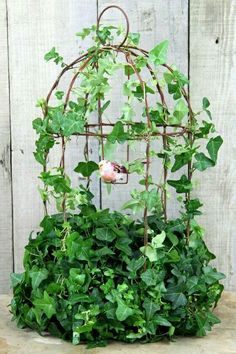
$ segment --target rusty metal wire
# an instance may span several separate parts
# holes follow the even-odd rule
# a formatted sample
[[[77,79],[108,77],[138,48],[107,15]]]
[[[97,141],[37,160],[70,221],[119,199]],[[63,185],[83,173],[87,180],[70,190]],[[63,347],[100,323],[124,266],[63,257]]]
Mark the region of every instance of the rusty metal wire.
[[[99,27],[101,19],[104,13],[110,9],[114,8],[118,10],[124,15],[126,22],[126,32],[124,37],[120,44],[119,43],[118,48],[122,47],[126,41],[128,37],[129,31],[129,22],[128,17],[126,13],[122,8],[117,5],[110,5],[103,9],[103,10],[100,14],[97,21],[97,36],[100,41],[104,46],[105,44],[102,38],[100,37],[99,32]]]
[[[131,136],[126,140],[142,140],[146,142],[146,149],[145,153],[146,157],[145,166],[146,164],[145,179],[145,190],[148,191],[148,180],[150,168],[150,144],[152,140],[158,137],[162,138],[163,147],[166,151],[168,147],[168,137],[175,137],[186,136],[191,140],[192,134],[190,128],[194,116],[188,94],[184,88],[182,88],[182,94],[188,106],[189,112],[188,124],[184,125],[176,125],[164,123],[162,124],[155,124],[156,128],[162,128],[156,132],[151,132],[151,125],[153,124],[149,115],[149,106],[147,94],[145,88],[145,82],[142,78],[140,73],[136,67],[134,59],[140,55],[148,57],[148,52],[141,48],[126,44],[129,32],[129,22],[128,17],[124,10],[116,5],[112,5],[105,8],[100,14],[97,21],[97,36],[102,44],[102,46],[83,54],[68,65],[65,66],[52,86],[46,98],[46,106],[43,114],[47,116],[49,103],[53,92],[56,89],[62,78],[68,71],[73,69],[79,64],[80,66],[76,70],[68,86],[65,98],[64,107],[64,112],[66,111],[70,98],[71,93],[81,73],[90,65],[96,70],[98,70],[98,62],[94,61],[95,57],[98,58],[101,53],[105,51],[112,51],[123,54],[127,63],[133,70],[137,78],[144,93],[144,99],[146,118],[146,123],[150,132]],[[112,8],[118,9],[124,15],[126,22],[126,32],[124,38],[120,44],[106,44],[99,36],[99,28],[102,16],[105,12]],[[88,150],[89,138],[95,138],[99,139],[101,146],[101,156],[104,160],[104,140],[109,136],[110,132],[104,132],[104,127],[113,128],[116,123],[108,123],[102,121],[101,102],[98,98],[98,122],[93,124],[86,122],[84,132],[73,134],[74,136],[86,136],[86,144],[85,149],[88,160]],[[150,64],[145,65],[150,74],[151,78],[155,80],[156,84],[157,93],[163,107],[168,111],[168,107],[166,101],[164,93]],[[164,160],[163,173],[164,178],[162,192],[162,199],[164,219],[167,222],[167,195],[165,186],[167,181],[168,171]],[[63,170],[65,169],[65,138],[60,134],[54,134],[55,139],[60,138],[62,154],[60,164]],[[144,212],[144,245],[148,244],[148,211],[146,206]],[[192,176],[192,168],[191,161],[188,165],[188,177],[191,182]],[[129,130],[132,125],[141,122],[121,122]],[[130,158],[129,145],[127,142],[126,158],[128,163]],[[186,226],[186,235],[188,240],[190,232],[189,222]],[[172,68],[166,64],[161,65],[170,72],[174,72]],[[129,177],[127,172],[127,179],[123,182],[116,182],[116,184],[127,184]],[[62,203],[65,217],[65,198]],[[186,200],[190,200],[190,194],[187,192]],[[47,213],[47,206],[45,201],[44,205]],[[89,99],[87,94],[86,101]],[[46,171],[46,165],[43,170]]]

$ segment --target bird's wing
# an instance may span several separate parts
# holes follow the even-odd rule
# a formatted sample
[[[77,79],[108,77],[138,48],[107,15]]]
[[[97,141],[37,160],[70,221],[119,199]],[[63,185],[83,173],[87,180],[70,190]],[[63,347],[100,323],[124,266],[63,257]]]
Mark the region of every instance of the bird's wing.
[[[112,164],[114,171],[116,171],[118,173],[125,173],[127,174],[128,172],[126,168],[124,168],[126,167],[115,162],[110,163]]]

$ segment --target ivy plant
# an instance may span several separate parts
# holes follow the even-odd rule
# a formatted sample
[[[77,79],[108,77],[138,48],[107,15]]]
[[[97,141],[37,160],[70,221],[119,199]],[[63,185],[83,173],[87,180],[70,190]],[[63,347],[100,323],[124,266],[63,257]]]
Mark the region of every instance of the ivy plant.
[[[168,41],[161,42],[148,52],[138,47],[140,37],[139,33],[130,33],[121,47],[113,44],[114,38],[125,33],[121,27],[93,25],[76,34],[82,39],[90,36],[94,41],[90,48],[70,64],[66,64],[54,46],[46,55],[45,61],[53,61],[61,66],[62,70],[46,98],[38,101],[37,106],[41,108],[43,114],[33,120],[33,127],[37,134],[34,156],[42,168],[39,178],[42,183],[38,188],[46,211],[39,232],[30,235],[23,259],[24,273],[12,273],[13,298],[10,306],[13,317],[20,328],[29,327],[43,334],[47,332],[76,344],[86,342],[89,347],[106,345],[110,339],[128,342],[154,342],[166,337],[170,339],[179,334],[202,336],[220,321],[213,312],[223,290],[222,280],[225,276],[209,264],[214,257],[204,242],[204,232],[196,219],[201,213],[202,202],[197,198],[191,196],[194,186],[193,175],[195,171],[202,172],[216,165],[222,138],[216,132],[209,107],[210,101],[204,96],[200,109],[194,112],[188,97],[188,78],[174,65],[167,65]],[[77,162],[73,169],[86,183],[74,186],[66,168],[65,152],[67,145],[74,135],[97,138],[100,144],[101,159],[110,159],[119,144],[128,144],[131,148],[138,141],[144,141],[147,146],[142,156],[130,161],[122,161],[132,179],[134,172],[140,176],[139,187],[130,192],[131,199],[123,205],[122,212],[99,208],[94,205],[90,185],[93,178],[98,179],[99,161],[92,161],[89,156],[88,141],[84,145],[84,159]],[[120,117],[117,113],[115,124],[111,124],[109,132],[105,134],[101,122],[112,102],[108,97],[111,86],[111,79],[116,71],[125,78],[121,88],[124,98]],[[178,218],[170,219],[167,214],[168,194],[177,191],[180,210]],[[47,167],[50,151],[59,144],[61,148],[61,156],[58,166]],[[66,90],[59,86],[61,77],[68,72],[73,72],[73,78]],[[156,163],[163,171],[160,180],[156,181],[150,171],[150,163]],[[58,211],[49,216],[47,205],[54,202]],[[154,149],[151,143],[158,139],[163,143],[162,148]],[[99,124],[91,124],[91,117],[98,114]],[[142,106],[141,114],[136,113],[136,105]],[[134,217],[126,214],[127,209],[138,215]],[[167,105],[166,94],[173,104]],[[143,71],[150,74],[143,79]],[[150,95],[154,104],[149,104]],[[176,178],[175,171],[181,172]]]

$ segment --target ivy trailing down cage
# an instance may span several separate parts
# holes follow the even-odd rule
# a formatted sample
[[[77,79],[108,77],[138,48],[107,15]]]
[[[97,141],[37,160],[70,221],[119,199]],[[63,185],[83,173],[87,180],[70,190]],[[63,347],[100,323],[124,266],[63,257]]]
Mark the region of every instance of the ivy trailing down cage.
[[[170,66],[166,63],[168,41],[163,41],[148,52],[138,47],[139,33],[129,33],[128,18],[122,9],[114,5],[104,9],[99,17],[97,26],[86,28],[78,34],[83,40],[86,36],[93,36],[94,45],[67,66],[54,48],[44,56],[46,60],[51,60],[62,66],[62,70],[46,98],[38,102],[44,117],[33,120],[33,127],[38,135],[34,156],[44,169],[39,176],[43,183],[40,192],[44,205],[45,215],[40,225],[41,229],[35,237],[31,236],[25,249],[24,260],[24,273],[12,273],[13,298],[11,305],[12,314],[19,327],[30,327],[42,334],[50,333],[75,343],[86,342],[89,346],[104,345],[110,340],[150,342],[180,334],[203,336],[219,320],[212,312],[222,294],[223,286],[218,282],[225,276],[208,264],[214,257],[203,241],[203,230],[194,217],[200,214],[201,202],[190,195],[194,187],[193,174],[195,170],[203,171],[216,165],[218,151],[222,143],[222,137],[216,136],[207,98],[203,98],[201,111],[194,112],[191,106],[187,89],[189,81],[174,65]],[[127,160],[117,162],[125,164],[127,172],[123,181],[113,181],[127,184],[135,172],[140,175],[139,188],[131,191],[131,199],[125,203],[123,210],[130,209],[135,213],[143,210],[143,216],[134,218],[121,212],[95,208],[90,188],[91,176],[98,180],[99,164],[89,159],[89,139],[99,140],[101,160],[106,159],[111,149],[120,144],[127,144]],[[84,161],[80,161],[74,170],[87,180],[82,186],[73,186],[66,172],[65,150],[73,135],[85,138]],[[110,88],[109,79],[119,70],[124,71],[123,93],[126,99],[120,117],[113,123],[103,118],[110,103],[107,97]],[[100,19],[104,12],[112,7],[116,8],[124,14],[127,26],[126,32],[121,28],[100,25]],[[167,214],[168,193],[176,191],[181,209],[178,219],[170,219]],[[47,164],[50,150],[60,142],[61,154],[59,167],[49,168]],[[130,161],[130,148],[141,141],[145,143],[144,156]],[[71,71],[73,75],[65,93],[59,86],[62,78]],[[160,180],[155,181],[150,172],[151,162],[161,171]],[[48,215],[48,202],[56,201],[58,214]],[[115,35],[124,34],[124,40],[118,45],[112,43]],[[97,123],[91,123],[91,115],[95,112],[98,117]],[[157,140],[163,145],[155,149],[152,144]],[[141,114],[137,113],[136,106],[143,105]],[[183,174],[179,178],[175,178],[174,172],[179,171]],[[150,97],[155,97],[155,104],[150,106]],[[55,104],[50,103],[55,92]]]

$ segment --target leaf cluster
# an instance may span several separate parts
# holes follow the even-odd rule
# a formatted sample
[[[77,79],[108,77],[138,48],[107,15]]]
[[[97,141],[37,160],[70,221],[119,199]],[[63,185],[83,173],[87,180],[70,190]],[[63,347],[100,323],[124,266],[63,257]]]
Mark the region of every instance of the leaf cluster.
[[[211,312],[217,302],[223,289],[219,282],[224,276],[208,264],[214,257],[208,250],[202,238],[202,231],[196,223],[192,223],[192,232],[189,245],[186,244],[184,232],[185,224],[180,220],[170,221],[166,224],[154,215],[149,217],[149,223],[152,235],[147,246],[143,246],[142,236],[144,224],[140,221],[135,221],[120,213],[107,210],[98,210],[91,204],[82,206],[79,214],[68,214],[66,223],[62,214],[46,216],[41,223],[42,229],[35,238],[31,236],[24,255],[24,273],[12,273],[13,298],[11,304],[11,311],[19,327],[30,327],[42,334],[47,332],[77,344],[85,341],[90,346],[105,345],[110,340],[153,342],[165,337],[171,338],[175,334],[205,335],[219,319]]]

